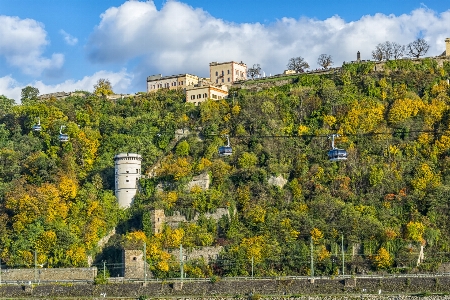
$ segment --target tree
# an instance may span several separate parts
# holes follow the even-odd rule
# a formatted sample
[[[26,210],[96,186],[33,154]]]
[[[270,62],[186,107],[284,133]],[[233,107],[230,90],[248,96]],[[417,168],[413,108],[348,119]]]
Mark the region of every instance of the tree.
[[[412,42],[407,45],[407,52],[408,56],[416,58],[418,58],[425,55],[429,49],[429,44],[422,38],[418,38],[418,39]]]
[[[392,56],[394,60],[396,60],[404,56],[405,50],[405,46],[403,45],[401,45],[395,42],[393,42],[392,44],[391,42],[392,52]]]
[[[288,70],[293,70],[298,73],[302,73],[307,69],[309,68],[309,64],[303,59],[305,58],[298,56],[300,57],[295,57],[290,59],[287,65]]]
[[[377,61],[382,61],[384,57],[383,56],[382,44],[378,44],[375,49],[375,50],[372,51],[372,55],[373,59],[375,59]]]
[[[326,69],[332,65],[333,63],[331,55],[323,54],[321,54],[318,59],[317,62],[319,65]]]
[[[102,78],[98,80],[96,85],[94,85],[94,94],[98,95],[96,96],[101,96],[105,97],[105,96],[114,94],[110,81],[108,79],[104,79]]]
[[[254,64],[253,67],[248,69],[247,72],[248,76],[252,78],[250,79],[254,79],[256,76],[261,75],[261,68],[259,64]]]
[[[21,100],[22,104],[26,104],[32,101],[36,101],[38,99],[39,91],[37,88],[31,86],[27,86],[21,90]]]
[[[392,58],[397,59],[403,56],[405,51],[405,46],[403,46],[395,42],[391,42],[387,41],[383,43],[379,43],[376,47],[374,51],[372,51],[372,56],[375,60],[380,61],[385,60],[389,60]]]
[[[0,95],[0,116],[3,116],[11,112],[12,110],[13,105],[14,107],[15,101],[12,99],[10,99],[3,95]]]

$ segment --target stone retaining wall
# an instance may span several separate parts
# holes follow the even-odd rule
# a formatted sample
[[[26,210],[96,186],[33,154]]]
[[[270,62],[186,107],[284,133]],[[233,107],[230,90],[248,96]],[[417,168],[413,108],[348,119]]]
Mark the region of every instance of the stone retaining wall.
[[[45,298],[56,297],[60,299],[66,297],[99,297],[103,295],[124,299],[134,299],[144,296],[150,298],[154,297],[171,298],[215,298],[221,297],[225,299],[251,299],[252,295],[257,296],[271,295],[270,299],[286,299],[290,297],[298,299],[306,299],[302,296],[313,295],[318,299],[345,299],[378,298],[384,295],[397,295],[388,299],[408,299],[399,295],[427,293],[450,293],[450,277],[412,278],[369,278],[351,280],[353,284],[346,284],[346,280],[338,279],[316,279],[312,282],[305,279],[288,279],[248,280],[220,280],[214,283],[206,281],[200,282],[152,282],[145,284],[118,284],[96,285],[24,285],[4,286],[0,287],[0,297],[7,298],[18,297],[27,298]],[[450,299],[444,297],[438,299]]]
[[[67,280],[89,280],[93,281],[97,274],[97,270],[96,266],[91,268],[48,268],[28,269],[1,269],[1,281],[34,281]]]

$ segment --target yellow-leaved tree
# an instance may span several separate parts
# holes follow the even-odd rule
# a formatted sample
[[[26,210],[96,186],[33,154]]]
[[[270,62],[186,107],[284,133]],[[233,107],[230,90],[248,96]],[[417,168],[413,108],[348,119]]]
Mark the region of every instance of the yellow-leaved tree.
[[[394,102],[390,108],[388,115],[388,119],[391,124],[397,125],[406,120],[417,115],[425,106],[423,102],[420,98],[411,99],[407,98],[399,99]]]
[[[373,258],[373,262],[374,266],[378,269],[385,269],[389,268],[392,264],[393,263],[393,259],[390,253],[383,247],[381,247],[377,252],[377,253]]]
[[[108,79],[100,78],[94,86],[94,93],[95,95],[104,97],[110,95],[114,94],[113,89],[112,91],[112,86],[109,80]]]

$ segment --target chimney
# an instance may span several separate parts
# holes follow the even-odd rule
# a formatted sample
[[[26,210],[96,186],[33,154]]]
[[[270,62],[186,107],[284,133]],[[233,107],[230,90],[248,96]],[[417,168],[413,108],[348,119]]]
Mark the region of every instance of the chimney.
[[[361,58],[360,60],[360,51],[358,51],[357,54],[357,62],[360,62]]]

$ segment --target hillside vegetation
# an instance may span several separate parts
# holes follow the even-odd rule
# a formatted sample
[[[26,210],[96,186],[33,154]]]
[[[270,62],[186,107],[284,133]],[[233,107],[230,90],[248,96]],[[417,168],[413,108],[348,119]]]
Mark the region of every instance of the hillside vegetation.
[[[0,223],[0,255],[3,263],[12,266],[33,266],[36,249],[38,264],[48,267],[86,266],[88,255],[98,255],[97,241],[116,226],[119,233],[110,243],[110,247],[140,247],[147,242],[147,259],[154,274],[159,277],[179,276],[177,262],[166,251],[182,244],[187,248],[214,245],[224,245],[223,255],[209,266],[201,260],[187,262],[185,271],[189,277],[249,275],[252,258],[257,276],[310,274],[310,241],[314,248],[315,274],[337,274],[340,265],[342,235],[346,252],[346,272],[410,269],[415,267],[420,246],[424,246],[426,260],[419,267],[422,271],[435,270],[450,252],[450,108],[450,62],[441,67],[431,58],[415,63],[408,61],[387,61],[384,72],[374,72],[372,63],[344,65],[340,74],[316,75],[300,75],[290,84],[258,91],[236,90],[228,100],[204,102],[198,107],[185,103],[182,92],[165,91],[112,101],[89,93],[58,100],[29,99],[21,105],[14,105],[11,100],[1,96],[0,143]],[[143,170],[149,171],[157,161],[156,177],[141,179],[141,191],[136,197],[133,207],[125,211],[119,209],[114,196],[114,155],[121,152],[133,152],[143,155]],[[218,222],[201,216],[196,223],[183,224],[174,230],[168,227],[160,234],[152,235],[149,209],[164,209],[168,215],[178,210],[189,218],[196,213],[210,212],[220,207],[228,208],[231,216]],[[348,151],[348,161],[338,163],[328,161],[327,152],[331,147],[327,136],[333,133],[342,135],[335,143]],[[212,181],[209,190],[185,187],[194,176],[205,172],[210,174]],[[226,143],[225,133],[229,135],[234,155],[224,158],[218,156],[218,147]],[[283,188],[267,184],[270,176],[283,176],[288,182]],[[174,131],[185,128],[194,133],[174,144]],[[65,144],[58,141],[60,125],[65,125],[71,140]],[[31,130],[39,116],[43,128],[39,133]],[[352,256],[352,246],[358,246],[358,255]]]

